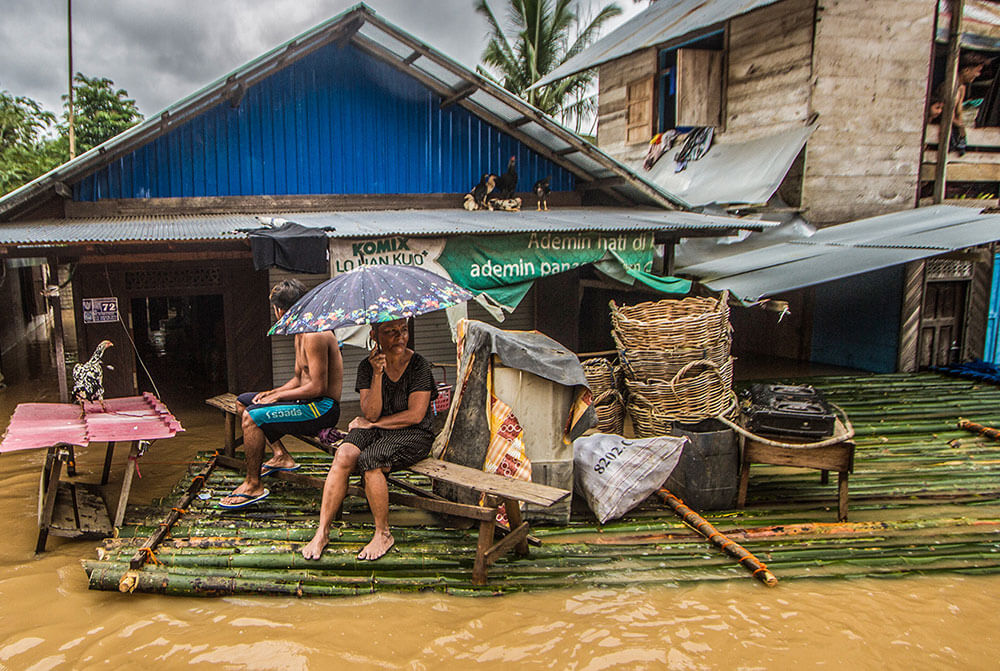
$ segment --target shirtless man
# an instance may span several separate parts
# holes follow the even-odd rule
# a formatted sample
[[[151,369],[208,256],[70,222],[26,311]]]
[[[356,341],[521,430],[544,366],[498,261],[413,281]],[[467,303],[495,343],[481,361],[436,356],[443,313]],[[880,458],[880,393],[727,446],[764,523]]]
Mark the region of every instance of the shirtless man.
[[[268,496],[269,490],[263,487],[261,469],[266,441],[270,442],[275,455],[268,463],[269,470],[294,470],[297,466],[278,440],[284,435],[294,433],[316,434],[323,428],[334,427],[339,419],[341,390],[343,379],[343,363],[336,336],[331,332],[295,334],[295,363],[294,376],[282,386],[265,392],[243,394],[237,399],[241,413],[247,474],[243,483],[219,502],[221,507],[230,509],[243,507],[262,500]],[[298,280],[285,280],[271,290],[270,301],[276,318],[280,318],[307,290]]]

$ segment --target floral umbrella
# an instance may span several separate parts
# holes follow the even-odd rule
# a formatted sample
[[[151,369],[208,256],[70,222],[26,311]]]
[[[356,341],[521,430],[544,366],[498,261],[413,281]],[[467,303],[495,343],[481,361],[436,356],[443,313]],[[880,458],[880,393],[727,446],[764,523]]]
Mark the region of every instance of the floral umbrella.
[[[402,319],[453,306],[473,298],[473,294],[447,279],[429,271],[414,266],[369,265],[337,276],[318,285],[297,301],[270,329],[269,335],[286,335],[310,332],[331,331],[339,328]]]

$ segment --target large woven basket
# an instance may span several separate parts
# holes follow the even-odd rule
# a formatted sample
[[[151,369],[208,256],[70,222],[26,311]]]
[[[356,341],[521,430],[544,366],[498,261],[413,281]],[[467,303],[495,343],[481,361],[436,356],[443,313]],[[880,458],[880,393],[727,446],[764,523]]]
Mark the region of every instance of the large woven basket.
[[[594,399],[594,407],[598,420],[595,427],[599,432],[621,435],[624,429],[625,406],[621,396],[617,389],[610,389]]]
[[[721,366],[711,361],[703,360],[691,362],[680,369],[669,381],[655,380],[641,381],[626,379],[626,384],[630,393],[630,399],[637,398],[654,409],[660,415],[672,421],[687,423],[694,423],[708,418],[731,413],[733,409],[732,372],[732,358]]]
[[[615,335],[622,370],[626,378],[639,381],[654,380],[669,380],[684,366],[694,361],[709,360],[723,367],[730,357],[730,343],[728,339],[706,344],[701,347],[693,347],[670,349],[625,348]]]
[[[643,303],[633,306],[617,306],[614,301],[610,302],[612,324],[617,341],[626,349],[636,348],[653,349],[662,348],[671,349],[700,347],[723,341],[728,341],[730,336],[728,292],[723,292],[719,299],[689,297],[682,300],[667,300]]]
[[[627,409],[632,422],[633,432],[636,438],[644,438],[657,436],[670,435],[672,430],[672,423],[670,419],[658,412],[650,402],[638,395],[631,395],[629,401]]]

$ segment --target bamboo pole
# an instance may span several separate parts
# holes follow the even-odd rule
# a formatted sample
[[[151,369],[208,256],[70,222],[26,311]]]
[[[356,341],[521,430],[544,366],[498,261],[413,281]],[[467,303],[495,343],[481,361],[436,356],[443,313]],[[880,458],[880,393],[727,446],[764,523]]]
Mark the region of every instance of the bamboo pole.
[[[951,16],[948,39],[948,50],[945,73],[944,106],[940,120],[938,144],[933,191],[933,202],[938,205],[943,201],[946,189],[946,172],[951,133],[954,120],[956,102],[955,97],[959,60],[962,23],[964,8],[964,0],[951,0]]]
[[[1000,430],[979,424],[966,419],[960,419],[957,426],[960,429],[985,436],[995,441],[1000,441]]]
[[[163,539],[169,534],[171,529],[184,513],[204,484],[206,480],[215,468],[217,458],[213,457],[208,463],[201,473],[193,478],[185,494],[171,510],[165,521],[158,528],[135,553],[130,562],[130,568],[134,570],[141,569],[148,559],[155,559],[154,551]]]
[[[752,575],[769,587],[775,586],[779,580],[767,569],[765,564],[741,546],[725,537],[710,523],[686,505],[666,488],[661,488],[657,493],[684,521],[702,534],[710,541],[724,551],[737,559],[741,565],[752,571]]]

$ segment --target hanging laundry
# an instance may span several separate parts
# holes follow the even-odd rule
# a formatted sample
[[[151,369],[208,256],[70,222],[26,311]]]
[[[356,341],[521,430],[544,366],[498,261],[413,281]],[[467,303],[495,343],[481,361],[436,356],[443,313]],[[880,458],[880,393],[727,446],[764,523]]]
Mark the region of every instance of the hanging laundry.
[[[693,129],[687,136],[680,150],[675,156],[675,173],[683,171],[687,166],[689,161],[698,160],[707,154],[711,146],[714,136],[714,127],[698,127]]]
[[[674,128],[663,133],[658,133],[649,141],[649,148],[643,163],[644,169],[648,171],[653,167],[663,154],[673,146],[677,136],[677,132]]]
[[[328,237],[325,229],[306,227],[294,222],[286,222],[275,228],[265,227],[248,232],[256,271],[273,266],[294,272],[321,274],[329,272],[328,257]]]

